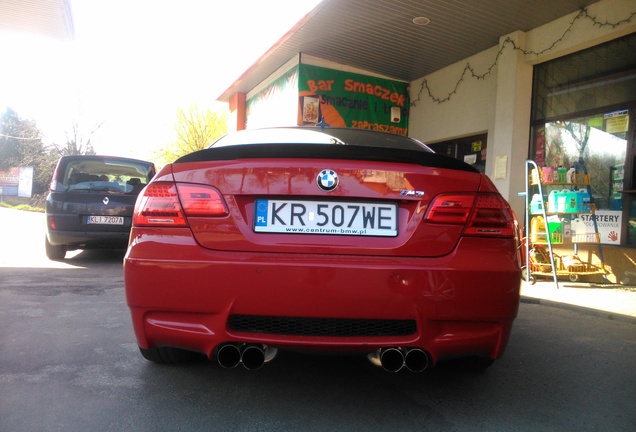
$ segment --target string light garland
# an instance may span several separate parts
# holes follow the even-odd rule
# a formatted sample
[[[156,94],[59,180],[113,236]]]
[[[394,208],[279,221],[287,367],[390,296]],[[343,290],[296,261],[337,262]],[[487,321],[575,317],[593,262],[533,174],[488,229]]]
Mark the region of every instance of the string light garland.
[[[566,36],[572,29],[578,20],[585,19],[592,21],[593,26],[616,28],[631,21],[636,16],[636,12],[631,12],[629,17],[613,23],[607,21],[603,22],[588,13],[587,8],[580,10],[560,37],[553,42],[550,46],[539,52],[526,50],[520,47],[509,36],[505,39],[497,53],[494,61],[483,74],[478,74],[469,62],[466,64],[459,79],[452,90],[444,97],[438,97],[434,96],[426,78],[423,79],[416,98],[410,102],[411,107],[415,107],[420,100],[425,89],[429,99],[438,104],[444,103],[450,100],[457,92],[460,85],[467,76],[480,80],[484,79],[492,73],[493,69],[497,66],[499,59],[508,45],[511,45],[513,50],[519,51],[526,55],[534,55],[537,57],[554,49],[558,44],[564,40]]]

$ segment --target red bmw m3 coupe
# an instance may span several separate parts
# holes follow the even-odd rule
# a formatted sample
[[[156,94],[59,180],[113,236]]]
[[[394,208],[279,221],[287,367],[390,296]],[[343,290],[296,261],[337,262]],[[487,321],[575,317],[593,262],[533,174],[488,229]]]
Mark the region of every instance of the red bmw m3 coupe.
[[[387,133],[347,128],[293,127],[241,131],[223,137],[207,149],[191,153],[164,167],[140,194],[135,207],[128,250],[124,260],[125,290],[138,345],[146,360],[172,364],[202,354],[226,367],[241,365],[254,370],[276,357],[278,350],[366,355],[373,363],[394,373],[403,368],[418,372],[447,360],[474,369],[485,369],[504,352],[519,305],[520,275],[515,222],[512,210],[489,179],[466,163],[434,153],[418,140]]]

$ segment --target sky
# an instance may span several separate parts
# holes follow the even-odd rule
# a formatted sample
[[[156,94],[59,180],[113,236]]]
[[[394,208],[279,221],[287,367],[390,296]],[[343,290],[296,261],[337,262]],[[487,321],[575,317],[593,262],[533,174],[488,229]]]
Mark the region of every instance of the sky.
[[[10,106],[21,118],[34,120],[42,133],[45,144],[55,143],[64,144],[76,121],[83,136],[92,136],[92,143],[98,154],[125,156],[147,159],[175,138],[176,110],[196,105],[201,109],[218,107],[216,100],[230,85],[295,24],[318,4],[318,0],[71,0],[76,39],[69,41],[59,41],[35,35],[8,32],[0,29],[0,47],[3,53],[0,69],[0,113]],[[97,131],[89,135],[99,125]]]

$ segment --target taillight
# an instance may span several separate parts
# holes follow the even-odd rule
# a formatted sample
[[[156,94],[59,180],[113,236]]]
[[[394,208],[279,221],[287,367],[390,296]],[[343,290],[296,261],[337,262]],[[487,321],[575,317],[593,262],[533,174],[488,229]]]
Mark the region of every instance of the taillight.
[[[223,199],[219,191],[212,187],[203,185],[178,183],[177,186],[179,197],[187,216],[224,216],[228,214],[227,208]]]
[[[465,224],[472,210],[475,194],[444,194],[436,197],[430,205],[426,218],[428,222],[446,224]]]
[[[55,230],[57,229],[55,219],[55,217],[51,215],[49,215],[48,218],[48,224],[50,229]]]
[[[430,205],[426,218],[427,222],[446,224],[465,225],[463,235],[472,236],[514,237],[514,221],[511,210],[507,202],[498,193],[478,193],[476,194],[445,194],[436,197]]]
[[[61,170],[62,165],[61,161],[58,161],[58,164],[57,164],[52,177],[50,185],[50,191],[54,192],[58,190],[58,179],[62,177]]]
[[[145,188],[136,205],[133,221],[133,226],[161,226],[182,227],[187,226],[186,216],[223,216],[228,214],[223,198],[215,188],[209,186],[192,184],[177,184],[169,182],[156,182],[150,184]]]
[[[481,193],[477,195],[474,211],[464,231],[464,235],[485,236],[512,237],[515,235],[513,214],[509,205],[499,194],[493,193]]]
[[[133,221],[133,226],[170,226],[179,227],[188,226],[179,201],[176,184],[167,182],[157,182],[155,183],[150,183],[143,191],[136,205]]]

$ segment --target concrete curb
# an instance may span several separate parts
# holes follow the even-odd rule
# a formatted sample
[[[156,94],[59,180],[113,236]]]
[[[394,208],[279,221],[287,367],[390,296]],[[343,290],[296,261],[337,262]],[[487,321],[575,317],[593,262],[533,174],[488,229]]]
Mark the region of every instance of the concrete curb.
[[[629,315],[621,314],[572,304],[540,298],[527,296],[522,295],[520,301],[523,303],[532,304],[536,304],[564,309],[602,318],[610,319],[611,320],[636,324],[636,317]]]

